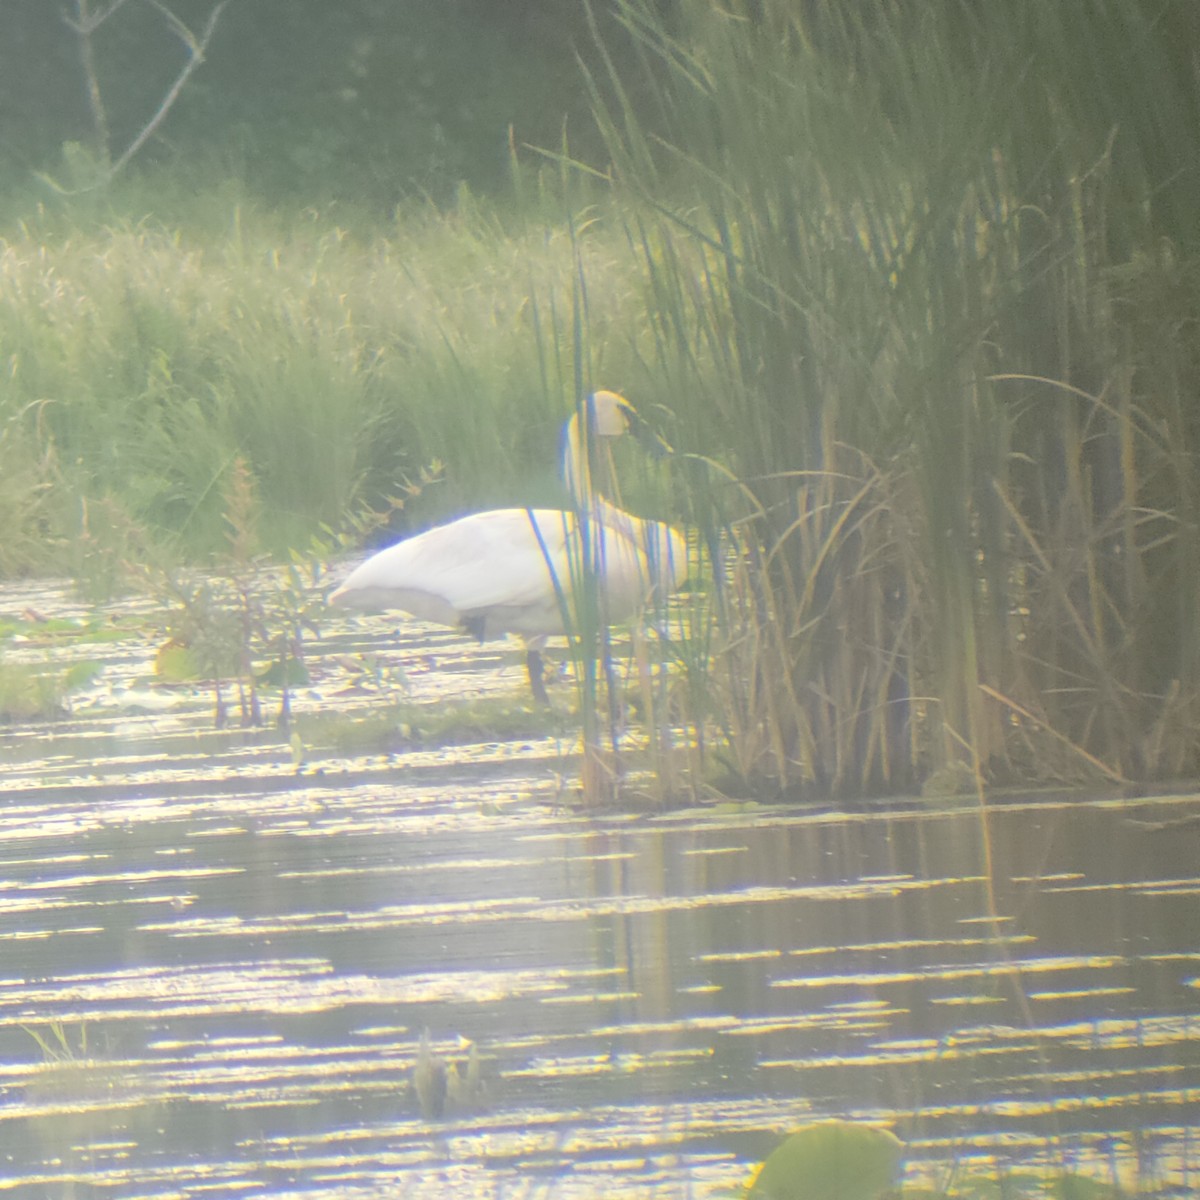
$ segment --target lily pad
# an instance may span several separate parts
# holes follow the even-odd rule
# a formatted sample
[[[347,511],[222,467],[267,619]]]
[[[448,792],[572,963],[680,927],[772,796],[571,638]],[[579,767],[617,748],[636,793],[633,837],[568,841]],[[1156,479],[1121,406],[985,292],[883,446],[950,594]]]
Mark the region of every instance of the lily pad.
[[[1108,1182],[1097,1180],[1075,1173],[1067,1173],[1054,1180],[1049,1194],[1057,1200],[1121,1200],[1124,1194],[1121,1190]]]
[[[285,686],[293,687],[306,686],[312,681],[304,661],[293,657],[282,660],[275,660],[255,676],[259,683],[268,686],[281,687]]]
[[[201,674],[199,663],[193,649],[177,641],[171,640],[160,646],[155,657],[155,673],[162,680],[175,683],[196,680]]]
[[[63,680],[64,686],[68,691],[88,686],[104,671],[104,663],[92,660],[84,660],[72,664],[65,673]]]
[[[890,1132],[862,1124],[843,1121],[825,1121],[803,1127],[794,1133],[765,1160],[749,1188],[747,1200],[876,1200],[893,1185],[898,1174],[904,1144]]]

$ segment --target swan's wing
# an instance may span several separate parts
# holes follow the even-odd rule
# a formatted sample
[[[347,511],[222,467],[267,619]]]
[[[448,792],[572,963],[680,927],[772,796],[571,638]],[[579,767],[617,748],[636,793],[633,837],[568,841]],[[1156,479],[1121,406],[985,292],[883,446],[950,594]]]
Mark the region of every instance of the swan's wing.
[[[331,597],[332,602],[363,609],[398,609],[422,619],[452,626],[466,623],[482,637],[508,630],[534,638],[563,631],[560,592],[569,595],[583,568],[583,549],[573,513],[556,510],[503,509],[475,513],[417,535],[375,554],[353,571]],[[602,580],[608,618],[617,622],[637,613],[654,590],[664,595],[684,576],[686,551],[680,535],[661,523],[640,520],[609,505],[602,518],[588,522],[588,551],[596,576]]]
[[[687,573],[687,555],[686,542],[680,533],[665,523],[638,518],[601,499],[597,514],[598,536],[603,539],[603,575],[611,616],[616,620],[632,615],[656,593],[661,601],[683,581]]]
[[[492,609],[520,609],[556,603],[554,585],[547,558],[561,576],[568,572],[566,546],[575,522],[571,514],[554,510],[503,509],[480,512],[428,530],[375,554],[353,571],[330,599],[361,608],[396,608],[446,624],[457,624],[465,617]]]

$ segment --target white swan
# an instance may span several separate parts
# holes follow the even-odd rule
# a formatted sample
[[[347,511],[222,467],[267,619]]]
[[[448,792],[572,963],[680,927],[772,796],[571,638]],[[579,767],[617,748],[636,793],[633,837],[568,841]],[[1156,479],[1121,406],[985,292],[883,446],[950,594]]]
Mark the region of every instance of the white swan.
[[[512,508],[477,512],[417,534],[366,559],[330,596],[331,603],[362,609],[399,609],[423,620],[465,629],[481,640],[509,632],[521,636],[527,648],[526,664],[534,697],[547,704],[540,653],[548,637],[565,633],[564,612],[574,613],[573,585],[589,576],[597,581],[601,618],[612,623],[638,614],[657,590],[660,596],[678,586],[686,573],[686,544],[680,532],[663,523],[639,519],[608,502],[592,485],[586,433],[581,431],[578,411],[564,425],[562,474],[578,510]],[[591,437],[616,438],[628,432],[637,415],[627,400],[612,391],[596,391],[586,403]]]

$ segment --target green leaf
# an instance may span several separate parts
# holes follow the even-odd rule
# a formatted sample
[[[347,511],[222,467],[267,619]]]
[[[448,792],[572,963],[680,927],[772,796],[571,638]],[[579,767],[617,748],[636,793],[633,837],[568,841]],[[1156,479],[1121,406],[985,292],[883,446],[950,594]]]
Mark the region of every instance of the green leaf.
[[[1109,1183],[1096,1180],[1074,1173],[1066,1173],[1054,1180],[1051,1186],[1049,1194],[1059,1200],[1120,1200],[1124,1193]]]
[[[766,1159],[748,1190],[748,1200],[875,1200],[892,1186],[898,1173],[904,1144],[890,1132],[861,1124],[842,1121],[826,1121],[806,1126],[794,1133]]]
[[[64,688],[68,691],[89,685],[104,669],[104,663],[92,660],[84,660],[72,664],[64,674]]]
[[[1074,1173],[1061,1173],[1046,1171],[1015,1171],[1001,1174],[973,1173],[957,1178],[949,1192],[936,1194],[954,1200],[1122,1200],[1124,1193],[1111,1184]],[[917,1200],[926,1195],[923,1191],[910,1194]],[[905,1188],[902,1200],[909,1200],[910,1190]]]
[[[259,683],[268,686],[281,687],[285,685],[291,687],[307,685],[310,681],[309,671],[303,661],[292,656],[282,661],[276,659],[256,676]]]
[[[198,679],[202,674],[194,651],[189,647],[172,641],[164,644],[158,651],[155,658],[155,673],[161,679],[168,682],[180,682]]]

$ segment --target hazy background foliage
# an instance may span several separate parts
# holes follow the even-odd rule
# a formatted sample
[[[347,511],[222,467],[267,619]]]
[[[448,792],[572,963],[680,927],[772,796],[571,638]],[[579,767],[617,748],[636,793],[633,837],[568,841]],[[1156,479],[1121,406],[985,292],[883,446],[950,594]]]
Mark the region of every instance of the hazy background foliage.
[[[223,12],[203,67],[193,76],[141,164],[209,180],[235,176],[262,199],[290,208],[340,201],[369,218],[386,221],[399,199],[417,194],[450,201],[461,183],[483,191],[505,184],[510,141],[557,145],[565,122],[581,145],[596,141],[574,56],[595,57],[585,5],[534,0],[379,0],[234,0]],[[55,170],[66,142],[89,143],[94,135],[75,36],[65,19],[76,1],[7,0],[0,15],[0,111],[5,191],[25,195],[29,169]],[[94,35],[97,66],[114,142],[124,144],[142,127],[185,56],[179,40],[153,5],[130,0]],[[169,6],[190,29],[199,30],[213,7],[211,0],[180,0]],[[616,35],[601,3],[598,18]]]

